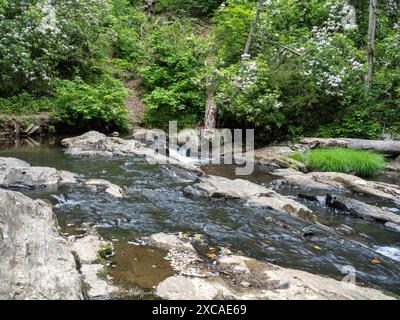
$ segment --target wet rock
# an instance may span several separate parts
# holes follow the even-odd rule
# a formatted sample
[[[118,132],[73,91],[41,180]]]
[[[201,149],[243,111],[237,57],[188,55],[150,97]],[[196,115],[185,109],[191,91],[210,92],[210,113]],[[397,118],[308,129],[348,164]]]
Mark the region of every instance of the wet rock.
[[[236,299],[245,300],[252,299],[285,300],[319,300],[332,299],[336,300],[357,299],[392,299],[392,298],[376,290],[343,283],[339,281],[297,270],[282,268],[271,264],[258,261],[247,257],[231,255],[223,255],[218,258],[215,265],[210,266],[222,271],[221,276],[204,278],[195,277],[175,276],[168,278],[156,287],[156,294],[160,297],[167,300],[195,300]]]
[[[82,275],[82,279],[85,284],[84,288],[87,295],[90,300],[108,300],[118,295],[119,291],[119,288],[111,284],[105,279],[100,279],[99,276],[106,271],[104,271],[104,266],[100,264],[83,264],[80,270]]]
[[[54,216],[51,207],[43,201],[35,201],[17,192],[0,190],[0,228],[2,232],[2,237],[0,249],[0,299],[30,299],[35,300],[82,299],[81,279],[76,267],[75,260],[68,243],[59,235],[55,226]]]
[[[399,160],[395,160],[391,162],[386,166],[386,170],[388,171],[397,172],[395,173],[400,173],[400,162]]]
[[[190,251],[195,252],[195,250],[191,243],[180,240],[177,236],[169,234],[163,233],[160,233],[152,235],[149,238],[149,243],[150,245],[164,250],[177,249],[185,249]]]
[[[360,178],[349,174],[330,172],[314,172],[306,174],[300,172],[296,175],[293,171],[285,172],[280,170],[271,174],[273,174],[281,177],[285,181],[286,185],[303,189],[308,189],[328,191],[334,192],[335,191],[349,191],[391,201],[398,204],[400,203],[400,186],[389,184],[381,182],[369,181]]]
[[[398,232],[400,232],[400,225],[395,223],[387,222],[386,224],[385,222],[385,227],[390,230]]]
[[[0,158],[0,186],[4,188],[27,189],[49,188],[53,188],[63,184],[73,184],[77,182],[77,175],[70,172],[57,170],[53,168],[45,167],[31,167],[27,162],[13,158]]]
[[[272,190],[248,181],[239,179],[233,180],[221,177],[213,176],[209,176],[205,177],[201,177],[198,183],[193,186],[194,188],[207,193],[209,197],[232,199],[240,199],[245,201],[249,204],[258,205],[289,213],[294,216],[309,219],[313,219],[312,211],[305,206],[287,197],[282,196]],[[190,192],[192,189],[186,191]]]
[[[98,186],[103,187],[105,188],[105,192],[111,195],[116,198],[122,198],[124,197],[122,189],[118,186],[106,180],[96,179],[92,179],[85,182],[84,183],[85,185],[90,186]]]
[[[398,225],[400,228],[400,215],[390,212],[384,210],[378,207],[373,206],[354,199],[347,198],[342,196],[327,195],[326,200],[326,205],[331,208],[341,210],[339,211],[350,213],[350,214],[359,218],[371,221],[375,221],[381,223],[390,223]]]

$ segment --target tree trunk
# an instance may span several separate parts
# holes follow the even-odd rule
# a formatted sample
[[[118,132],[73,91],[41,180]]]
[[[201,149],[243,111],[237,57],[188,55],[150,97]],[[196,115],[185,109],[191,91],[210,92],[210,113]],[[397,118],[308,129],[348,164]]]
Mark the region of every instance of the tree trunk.
[[[257,26],[261,11],[263,6],[264,0],[259,0],[258,6],[257,7],[256,14],[253,21],[248,37],[245,48],[243,53],[243,57],[245,57],[245,58],[249,56],[249,54],[253,39]]]
[[[368,69],[366,77],[365,84],[366,90],[370,90],[372,86],[373,75],[374,55],[375,40],[376,26],[376,14],[377,0],[370,0],[369,13],[369,18],[368,41]]]
[[[217,113],[217,108],[214,97],[215,91],[215,81],[213,77],[212,72],[209,72],[209,68],[213,66],[214,62],[214,53],[212,52],[206,60],[205,65],[208,75],[206,81],[206,94],[205,117],[205,129],[216,129]]]
[[[300,142],[303,144],[309,145],[311,148],[320,147],[340,147],[356,149],[361,150],[372,150],[379,153],[391,155],[400,155],[400,141],[380,140],[348,139],[350,138],[330,138],[326,139],[322,138],[303,138]]]

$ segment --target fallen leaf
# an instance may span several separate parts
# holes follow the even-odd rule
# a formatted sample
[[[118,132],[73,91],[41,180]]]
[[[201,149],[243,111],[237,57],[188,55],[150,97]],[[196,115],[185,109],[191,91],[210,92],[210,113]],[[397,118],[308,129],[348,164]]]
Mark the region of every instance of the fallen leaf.
[[[216,254],[212,253],[208,253],[207,256],[208,258],[212,259],[216,258]]]
[[[321,247],[317,246],[313,246],[314,249],[321,251],[323,250]]]
[[[381,264],[381,261],[378,259],[376,258],[372,260],[372,263],[377,264]]]
[[[201,240],[202,236],[201,234],[197,233],[194,235],[194,238],[197,240]]]

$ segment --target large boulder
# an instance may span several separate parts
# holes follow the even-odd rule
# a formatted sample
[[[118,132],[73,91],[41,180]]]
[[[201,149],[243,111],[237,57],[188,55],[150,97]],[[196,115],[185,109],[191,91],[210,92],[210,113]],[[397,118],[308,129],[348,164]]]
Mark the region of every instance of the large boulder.
[[[62,184],[73,184],[77,182],[77,176],[70,172],[57,170],[53,168],[45,167],[31,167],[27,162],[13,158],[0,158],[0,186],[4,188],[26,189],[49,188],[56,187]]]
[[[116,137],[108,137],[105,135],[95,131],[91,131],[77,137],[64,139],[62,143],[67,149],[66,153],[73,156],[86,157],[114,157],[119,156],[123,157],[136,155],[138,147],[140,149],[140,143],[134,140],[126,140]]]
[[[35,201],[17,192],[7,191],[0,189],[0,299],[28,299],[41,300],[50,299],[54,300],[63,299],[82,299],[81,279],[76,267],[75,260],[68,243],[58,233],[53,215],[52,208],[43,201]]]
[[[202,171],[194,165],[182,161],[178,159],[166,156],[160,153],[155,149],[147,147],[136,140],[126,140],[115,137],[108,137],[105,135],[95,131],[91,131],[77,137],[64,139],[61,143],[67,148],[66,153],[72,156],[78,157],[101,158],[126,157],[132,157],[137,156],[146,158],[148,162],[155,163],[175,165],[183,168],[187,170],[196,172],[202,175]]]
[[[311,210],[305,206],[287,197],[282,196],[272,190],[260,185],[245,180],[239,179],[233,180],[216,176],[208,176],[204,177],[201,177],[195,185],[185,189],[186,193],[190,193],[196,195],[205,195],[216,198],[237,199],[243,200],[250,204],[258,205],[289,213],[291,215],[309,220],[313,220],[313,215]],[[197,192],[198,189],[201,193]]]

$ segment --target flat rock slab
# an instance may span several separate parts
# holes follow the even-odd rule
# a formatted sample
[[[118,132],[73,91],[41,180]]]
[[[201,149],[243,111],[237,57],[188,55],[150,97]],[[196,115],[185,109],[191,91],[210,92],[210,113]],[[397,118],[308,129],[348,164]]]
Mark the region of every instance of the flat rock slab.
[[[91,300],[107,300],[111,299],[119,293],[119,288],[111,284],[104,279],[99,279],[99,272],[103,272],[104,267],[100,264],[83,264],[81,267],[82,278],[85,284],[85,289],[86,293]]]
[[[77,255],[81,264],[91,264],[97,262],[97,254],[100,249],[102,244],[104,244],[97,235],[88,235],[82,238],[76,240],[72,244],[72,249]]]
[[[0,189],[0,299],[59,300],[57,299],[70,300],[82,299],[81,278],[76,268],[76,264],[68,242],[59,235],[56,228],[52,208],[43,201],[35,201],[17,192],[7,191]]]
[[[382,223],[387,223],[396,224],[400,229],[400,215],[395,213],[389,212],[378,207],[367,204],[357,200],[341,196],[336,196],[328,195],[326,199],[326,206],[343,211],[351,214],[362,219],[376,221]]]
[[[32,167],[27,162],[13,158],[0,158],[0,186],[4,188],[27,189],[50,188],[56,187],[63,184],[72,184],[77,183],[77,175],[67,171],[61,171],[48,167]]]
[[[177,237],[174,235],[163,233],[157,233],[159,234],[154,234],[149,237],[149,243],[150,245],[164,250],[179,249],[185,249],[191,251],[195,251],[195,250],[191,243],[185,242],[181,240]]]
[[[209,176],[205,177],[201,177],[200,182],[185,190],[189,192],[197,189],[211,197],[219,198],[222,197],[229,199],[241,199],[250,204],[262,206],[289,213],[294,216],[309,219],[313,219],[313,215],[311,210],[305,206],[287,197],[282,196],[272,190],[260,185],[245,180],[239,179],[233,180],[221,177],[213,176]]]
[[[255,299],[264,300],[392,300],[392,298],[379,291],[346,283],[297,270],[283,268],[242,256],[230,255],[222,255],[217,260],[214,266],[217,270],[221,271],[223,275],[216,277],[197,277],[175,276],[168,278],[157,286],[156,294],[163,299],[170,300],[213,300],[217,299],[228,300],[251,300]]]
[[[397,204],[400,204],[400,186],[379,182],[365,180],[356,176],[342,173],[328,172],[314,172],[306,174],[299,172],[296,174],[291,170],[277,170],[271,174],[273,174],[282,178],[285,183],[290,186],[305,189],[321,190],[330,192],[339,191],[345,191],[363,194],[369,196],[391,201]]]

